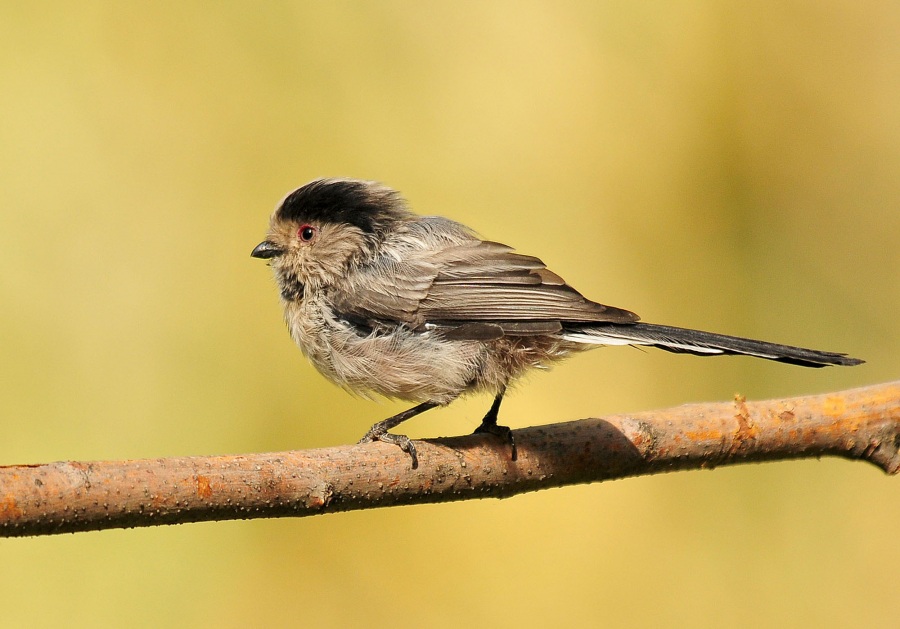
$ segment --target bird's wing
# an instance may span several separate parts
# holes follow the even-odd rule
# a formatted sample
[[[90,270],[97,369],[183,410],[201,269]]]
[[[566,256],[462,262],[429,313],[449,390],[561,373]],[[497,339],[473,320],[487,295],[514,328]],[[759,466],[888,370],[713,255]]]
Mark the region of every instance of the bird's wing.
[[[474,246],[450,248],[437,257],[442,262],[440,270],[420,306],[420,311],[428,321],[543,321],[578,322],[598,321],[620,323],[637,321],[636,315],[627,311],[606,306],[586,299],[579,292],[567,285],[562,278],[547,269],[545,264],[538,258],[515,253],[510,247],[497,243],[483,241]]]
[[[568,285],[537,258],[516,253],[508,246],[488,241],[476,241],[449,247],[440,251],[409,255],[389,265],[390,272],[366,273],[356,290],[335,292],[330,297],[335,310],[351,320],[367,319],[385,322],[405,323],[415,328],[430,324],[448,328],[456,338],[491,338],[508,334],[544,334],[558,331],[565,322],[594,322],[631,323],[639,319],[634,313],[590,301]]]

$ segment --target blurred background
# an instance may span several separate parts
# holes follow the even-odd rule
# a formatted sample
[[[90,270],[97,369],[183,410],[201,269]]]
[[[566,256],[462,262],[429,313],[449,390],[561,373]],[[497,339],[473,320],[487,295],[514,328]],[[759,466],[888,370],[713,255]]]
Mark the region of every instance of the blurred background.
[[[756,3],[394,2],[0,4],[0,396],[2,464],[271,451],[352,443],[372,424],[408,404],[354,399],[319,377],[287,337],[270,269],[248,255],[265,233],[269,214],[283,194],[317,176],[348,176],[381,180],[402,191],[418,213],[447,215],[536,256],[595,300],[636,311],[646,320],[850,353],[868,360],[861,368],[812,370],[743,358],[706,359],[625,348],[599,349],[521,383],[504,404],[501,420],[515,427],[745,395],[750,399],[817,393],[898,379],[900,279],[900,4],[884,2],[765,1]],[[294,520],[214,523],[0,541],[0,598],[4,627],[549,626],[886,626],[896,622],[900,482],[865,464],[831,459],[682,473],[542,492],[505,500],[398,508]],[[405,426],[414,438],[472,431],[491,400],[479,397],[424,415]]]

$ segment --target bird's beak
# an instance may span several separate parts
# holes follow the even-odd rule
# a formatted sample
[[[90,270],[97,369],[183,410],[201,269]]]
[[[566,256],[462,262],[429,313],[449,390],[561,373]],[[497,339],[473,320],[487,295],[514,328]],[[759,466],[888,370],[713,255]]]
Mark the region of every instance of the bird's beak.
[[[263,259],[268,259],[282,255],[284,251],[281,247],[270,241],[263,241],[254,248],[251,253],[251,257]]]

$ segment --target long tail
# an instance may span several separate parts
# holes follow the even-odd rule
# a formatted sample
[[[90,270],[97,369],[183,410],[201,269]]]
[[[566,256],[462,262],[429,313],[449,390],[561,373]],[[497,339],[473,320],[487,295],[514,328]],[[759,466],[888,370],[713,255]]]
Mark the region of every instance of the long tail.
[[[850,366],[864,363],[859,359],[849,357],[845,354],[808,349],[701,331],[646,323],[624,324],[610,324],[598,323],[563,329],[563,336],[568,340],[583,343],[607,345],[646,345],[677,353],[689,353],[699,355],[746,355],[808,367],[822,367],[832,365]]]

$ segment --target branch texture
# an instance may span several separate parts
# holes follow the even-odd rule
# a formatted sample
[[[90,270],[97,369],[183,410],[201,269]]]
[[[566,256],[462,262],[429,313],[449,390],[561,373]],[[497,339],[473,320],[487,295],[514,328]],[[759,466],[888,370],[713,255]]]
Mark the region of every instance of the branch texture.
[[[266,454],[91,462],[64,462],[0,467],[0,536],[21,536],[216,520],[298,516],[397,505],[509,496],[540,489],[684,469],[709,468],[746,462],[831,456],[870,461],[891,475],[900,471],[900,381],[818,396],[751,402],[737,396],[732,402],[688,405],[665,410],[589,419],[514,430],[519,460],[511,462],[508,444],[489,434],[418,441],[419,467],[411,470],[409,457],[397,447],[381,443]]]

